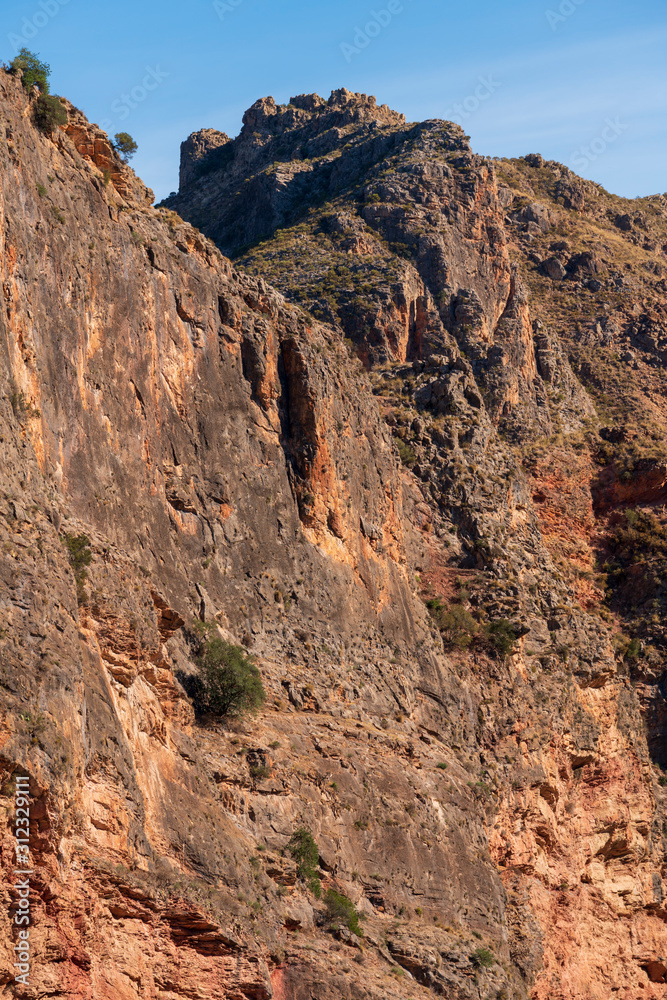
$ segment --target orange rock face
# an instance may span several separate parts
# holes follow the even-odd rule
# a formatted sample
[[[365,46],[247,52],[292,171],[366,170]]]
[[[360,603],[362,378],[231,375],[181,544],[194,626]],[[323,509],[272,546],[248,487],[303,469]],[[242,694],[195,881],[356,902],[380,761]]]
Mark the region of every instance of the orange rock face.
[[[209,218],[213,237],[235,249],[265,235],[237,271],[208,238],[151,197],[99,130],[68,104],[68,125],[50,138],[36,132],[20,81],[0,71],[4,161],[0,192],[0,346],[4,360],[0,401],[0,798],[8,820],[0,840],[5,905],[0,910],[0,990],[8,995],[139,1000],[206,998],[401,1000],[441,996],[465,1000],[632,1000],[664,996],[667,964],[664,851],[662,591],[664,460],[659,453],[661,309],[641,313],[641,295],[583,328],[602,280],[610,303],[624,286],[604,262],[632,257],[657,297],[657,246],[630,213],[619,231],[597,189],[538,157],[495,165],[473,154],[458,127],[437,121],[415,126],[364,94],[298,95],[286,109],[267,99],[250,108],[239,140],[207,129],[187,142],[181,209],[195,216],[213,192],[221,215]],[[256,715],[230,719],[197,716],[191,702],[202,625],[256,662],[268,697]],[[16,780],[30,778],[31,985],[14,985]],[[624,427],[597,414],[622,402],[610,356],[635,368],[644,424]],[[306,828],[318,848],[308,873],[295,845]],[[602,231],[609,248],[594,253],[579,247]]]

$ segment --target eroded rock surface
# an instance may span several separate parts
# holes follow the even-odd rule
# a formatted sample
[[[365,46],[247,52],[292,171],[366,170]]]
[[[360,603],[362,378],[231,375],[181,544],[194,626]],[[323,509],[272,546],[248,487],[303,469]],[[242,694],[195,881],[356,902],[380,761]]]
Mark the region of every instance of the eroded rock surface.
[[[237,271],[210,240],[168,208],[150,208],[150,194],[76,108],[52,139],[37,133],[19,80],[1,73],[2,238],[0,566],[3,581],[1,766],[3,803],[9,814],[16,773],[31,776],[34,940],[32,987],[22,995],[175,1000],[192,997],[379,1000],[386,997],[661,998],[665,973],[664,791],[656,763],[664,729],[660,565],[663,549],[660,416],[664,309],[657,254],[665,208],[652,205],[653,240],[634,224],[619,227],[594,186],[537,157],[497,166],[472,154],[458,127],[435,121],[416,126],[364,95],[300,96],[283,109],[267,98],[248,111],[239,140],[206,129],[185,144],[180,207],[229,253],[265,236]],[[178,677],[192,670],[192,624],[203,619],[256,656],[269,698],[259,715],[233,727],[197,722]],[[285,846],[302,825],[316,837],[321,883],[349,896],[362,918],[363,938],[326,917]],[[11,894],[4,890],[1,985],[12,980]],[[635,372],[632,403],[647,420],[623,421],[622,364]],[[92,556],[84,579],[71,542],[84,533]],[[13,868],[11,826],[1,842],[5,873]],[[651,650],[631,630],[637,620],[651,627]],[[549,255],[563,263],[560,279],[541,267]],[[609,250],[586,246],[603,225]],[[614,274],[625,253],[633,269]]]

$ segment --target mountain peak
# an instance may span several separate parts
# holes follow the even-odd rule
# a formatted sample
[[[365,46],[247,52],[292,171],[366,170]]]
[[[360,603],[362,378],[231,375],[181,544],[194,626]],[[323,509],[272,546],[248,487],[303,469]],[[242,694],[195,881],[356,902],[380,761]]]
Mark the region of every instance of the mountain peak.
[[[308,117],[316,115],[324,120],[326,127],[330,127],[334,122],[332,115],[336,116],[336,125],[349,124],[365,121],[376,121],[381,124],[390,125],[400,125],[405,123],[405,116],[392,110],[385,104],[378,106],[375,96],[352,92],[344,88],[332,91],[328,101],[316,93],[293,96],[288,105],[278,105],[272,96],[259,99],[246,112],[243,118],[244,126],[248,129],[277,128],[289,130],[302,124]]]

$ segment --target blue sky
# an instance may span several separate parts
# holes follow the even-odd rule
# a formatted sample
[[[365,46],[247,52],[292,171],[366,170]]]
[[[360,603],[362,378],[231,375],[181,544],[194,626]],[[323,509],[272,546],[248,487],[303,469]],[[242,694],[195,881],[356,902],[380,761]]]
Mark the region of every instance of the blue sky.
[[[214,127],[236,136],[244,110],[259,97],[271,95],[284,104],[294,93],[317,92],[326,97],[338,86],[371,94],[413,120],[449,117],[463,125],[478,153],[512,157],[535,151],[564,163],[616,193],[631,197],[667,191],[667,84],[664,53],[667,47],[667,9],[663,0],[545,0],[468,0],[467,4],[438,0],[336,0],[187,0],[114,0],[113,6],[82,0],[13,0],[4,11],[0,58],[10,61],[21,39],[52,66],[52,90],[65,96],[111,133],[129,130],[140,146],[132,165],[160,198],[177,188],[179,143],[198,127]]]

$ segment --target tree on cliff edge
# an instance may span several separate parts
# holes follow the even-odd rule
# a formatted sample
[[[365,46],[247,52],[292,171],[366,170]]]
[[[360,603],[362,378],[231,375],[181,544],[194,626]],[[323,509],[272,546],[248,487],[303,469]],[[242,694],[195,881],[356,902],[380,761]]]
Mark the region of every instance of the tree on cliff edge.
[[[246,655],[243,648],[224,641],[219,635],[214,626],[198,622],[194,627],[197,645],[195,660],[199,673],[194,676],[178,676],[191,700],[198,715],[208,714],[229,717],[239,716],[260,708],[267,698],[259,670],[251,658]]]
[[[138,148],[137,144],[129,133],[123,132],[115,134],[114,147],[121,157],[124,163],[128,163],[129,161],[136,152]]]
[[[34,84],[38,86],[42,96],[48,95],[50,90],[49,81],[51,70],[49,64],[42,62],[36,54],[23,47],[11,63],[11,69],[15,71],[23,70],[22,84],[29,93]]]

